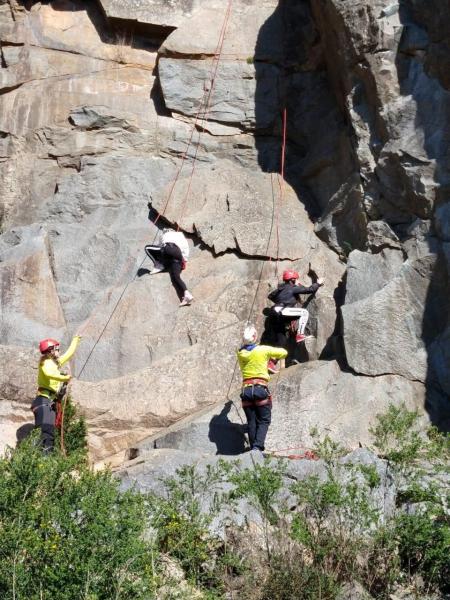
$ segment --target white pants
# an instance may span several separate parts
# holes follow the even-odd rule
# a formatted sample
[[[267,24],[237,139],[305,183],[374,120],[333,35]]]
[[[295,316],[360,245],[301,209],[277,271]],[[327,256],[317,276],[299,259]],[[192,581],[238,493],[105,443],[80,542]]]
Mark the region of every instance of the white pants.
[[[309,313],[306,309],[298,307],[281,307],[275,306],[274,310],[279,313],[283,316],[287,317],[298,318],[298,326],[297,333],[303,335],[307,324],[309,319]]]

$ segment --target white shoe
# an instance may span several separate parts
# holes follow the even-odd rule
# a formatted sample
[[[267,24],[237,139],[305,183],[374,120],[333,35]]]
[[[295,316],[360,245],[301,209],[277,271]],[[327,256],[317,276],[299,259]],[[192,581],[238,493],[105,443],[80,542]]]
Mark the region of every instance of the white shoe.
[[[192,294],[189,293],[191,292],[186,291],[182,300],[179,305],[181,307],[190,305],[193,300],[193,298]]]
[[[163,269],[165,268],[153,268],[150,272],[149,274],[152,275],[159,273],[165,270]]]

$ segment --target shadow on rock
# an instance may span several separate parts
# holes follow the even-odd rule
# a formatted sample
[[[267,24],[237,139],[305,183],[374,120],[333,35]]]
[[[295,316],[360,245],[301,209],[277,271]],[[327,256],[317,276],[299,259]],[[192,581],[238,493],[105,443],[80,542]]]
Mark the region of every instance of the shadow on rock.
[[[450,343],[449,276],[450,254],[449,248],[450,234],[450,203],[447,198],[450,188],[450,156],[447,151],[450,140],[450,92],[444,87],[446,82],[430,69],[431,61],[427,59],[432,49],[433,25],[438,26],[440,3],[435,0],[425,3],[401,0],[399,13],[403,31],[396,62],[397,73],[402,97],[406,103],[410,98],[415,110],[414,130],[422,132],[424,157],[404,156],[394,168],[407,172],[417,170],[420,181],[433,180],[434,196],[432,202],[426,186],[421,187],[413,185],[417,179],[411,178],[411,188],[405,191],[419,217],[406,229],[406,239],[413,251],[408,253],[408,258],[416,259],[419,269],[422,265],[424,277],[429,279],[424,306],[422,325],[422,340],[426,350],[427,362],[425,407],[432,423],[442,431],[450,431]],[[428,272],[425,262],[428,258]]]
[[[282,2],[260,28],[255,48],[254,62],[256,74],[255,109],[255,142],[261,171],[280,174],[282,169],[283,129],[283,113],[285,108],[287,117],[284,177],[293,189],[313,222],[324,221],[316,231],[319,237],[335,248],[347,243],[353,248],[364,248],[366,238],[365,221],[359,195],[355,192],[359,185],[359,177],[351,148],[349,129],[329,82],[320,36],[312,15],[310,3],[305,0],[288,0]],[[280,196],[280,182],[275,180],[274,195]],[[355,201],[347,201],[355,194]]]
[[[25,423],[17,429],[16,434],[16,447],[18,447],[32,432],[35,429],[34,424],[30,423]]]
[[[209,441],[216,445],[216,455],[237,455],[245,452],[245,437],[246,425],[241,425],[234,423],[229,420],[228,416],[233,404],[229,400],[224,406],[221,412],[217,415],[213,416],[209,424],[209,428],[208,437]]]

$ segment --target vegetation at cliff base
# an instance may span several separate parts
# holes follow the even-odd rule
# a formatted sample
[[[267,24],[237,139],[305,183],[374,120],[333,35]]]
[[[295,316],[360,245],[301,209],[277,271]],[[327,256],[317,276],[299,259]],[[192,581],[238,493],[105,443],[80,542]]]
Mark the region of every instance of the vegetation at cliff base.
[[[73,437],[66,456],[59,451],[47,456],[41,452],[36,434],[0,459],[0,598],[7,600],[185,600],[195,598],[207,600],[332,600],[338,598],[344,586],[361,585],[373,599],[388,600],[400,590],[409,590],[410,598],[444,598],[450,591],[450,523],[448,511],[449,439],[432,428],[426,433],[419,426],[417,414],[392,405],[386,415],[380,415],[373,429],[375,450],[386,459],[378,462],[370,451],[361,450],[365,458],[358,463],[330,438],[318,439],[314,452],[322,458],[297,479],[288,476],[289,462],[267,459],[245,468],[236,460],[221,460],[201,466],[188,465],[166,480],[159,494],[142,494],[133,490],[121,491],[120,482],[108,471],[94,472],[87,463],[85,448],[85,430],[74,413],[68,410],[67,427]]]

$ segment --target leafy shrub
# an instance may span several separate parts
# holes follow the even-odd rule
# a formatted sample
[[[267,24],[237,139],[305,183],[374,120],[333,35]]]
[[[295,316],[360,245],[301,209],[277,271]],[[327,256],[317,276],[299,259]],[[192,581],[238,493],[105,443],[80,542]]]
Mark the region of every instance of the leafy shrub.
[[[87,427],[84,417],[80,415],[76,407],[73,403],[70,395],[66,396],[64,403],[63,435],[64,451],[68,454],[77,453],[81,455],[87,456]],[[56,429],[55,442],[56,448],[61,448],[61,429]]]
[[[313,565],[308,565],[305,561],[304,555],[298,551],[281,554],[274,556],[268,576],[263,585],[259,600],[310,600],[315,599],[332,600],[336,597],[340,587],[334,577]]]
[[[132,492],[120,493],[119,484],[107,471],[94,473],[77,454],[66,457],[55,451],[52,456],[44,456],[37,445],[37,432],[18,448],[0,459],[0,597],[18,600],[71,600],[82,597],[91,600],[131,599],[148,598],[148,592],[154,587],[155,577],[151,557],[152,549],[143,536],[147,521],[145,499],[140,495]]]
[[[204,472],[199,472],[194,465],[186,465],[177,470],[176,477],[167,478],[164,483],[166,491],[165,497],[151,495],[151,523],[155,530],[159,550],[178,560],[188,580],[192,583],[210,591],[215,598],[223,591],[224,579],[229,571],[240,572],[244,565],[227,549],[222,540],[210,533],[209,527],[229,500],[228,495],[222,491],[222,485],[229,474],[229,466],[220,460],[217,465],[207,465]],[[204,501],[207,491],[209,496],[214,489],[215,493],[211,505],[205,506]]]
[[[420,573],[429,586],[440,589],[443,593],[450,594],[450,517],[445,511],[443,506],[436,503],[430,503],[423,510],[419,510],[416,514],[401,514],[394,520],[394,533],[398,548],[402,568],[408,573]]]
[[[439,432],[435,427],[430,427],[424,434],[420,427],[419,414],[415,411],[408,411],[404,405],[398,406],[390,405],[386,413],[377,416],[377,423],[371,431],[374,437],[374,445],[390,462],[400,488],[397,497],[399,509],[389,525],[391,538],[395,541],[396,548],[403,571],[408,574],[419,573],[428,588],[439,589],[444,593],[450,592],[450,518],[448,510],[450,495],[448,488],[448,481],[450,458],[450,435]]]
[[[276,510],[277,502],[277,498],[283,486],[283,477],[285,473],[285,465],[283,461],[272,461],[268,460],[262,464],[255,463],[253,467],[241,470],[237,463],[230,477],[230,482],[234,484],[235,488],[232,493],[232,497],[236,499],[245,497],[260,513],[263,518],[272,525],[276,524],[279,515]]]
[[[389,600],[394,585],[408,583],[416,573],[425,584],[417,597],[437,590],[448,594],[450,537],[448,479],[449,439],[431,427],[425,435],[419,428],[418,415],[401,407],[390,407],[386,415],[380,415],[373,429],[376,448],[388,461],[391,475],[397,480],[397,512],[389,519],[382,518],[373,502],[381,476],[375,466],[339,460],[346,451],[328,437],[316,441],[314,450],[323,460],[324,470],[295,483],[289,482],[288,462],[270,459],[247,468],[224,460],[200,469],[192,465],[180,468],[175,476],[166,480],[164,497],[119,491],[119,485],[108,471],[96,473],[89,469],[85,453],[85,428],[69,403],[66,414],[66,457],[56,449],[52,456],[44,456],[37,445],[37,431],[15,451],[9,451],[0,462],[0,597],[16,600],[111,600],[141,599],[178,600],[196,597],[209,600],[237,597],[241,600],[334,600],[344,582],[359,581],[378,600]],[[226,530],[243,500],[256,511],[249,526]],[[164,560],[174,568],[163,570]],[[180,583],[184,574],[189,584]]]

